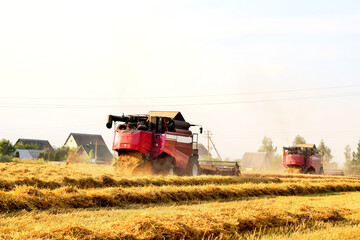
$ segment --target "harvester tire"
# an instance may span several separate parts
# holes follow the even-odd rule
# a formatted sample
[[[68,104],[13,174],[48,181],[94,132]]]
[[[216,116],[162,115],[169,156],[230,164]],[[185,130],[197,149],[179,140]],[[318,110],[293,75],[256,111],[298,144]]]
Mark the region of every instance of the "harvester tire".
[[[312,169],[308,169],[306,172],[306,174],[308,174],[312,175],[316,174],[315,170],[311,168]]]
[[[200,172],[200,169],[198,160],[191,157],[190,158],[188,164],[187,171],[187,175],[192,176],[198,176]]]
[[[176,175],[175,167],[173,163],[171,162],[167,162],[164,167],[163,171],[162,172],[164,176],[169,176]]]

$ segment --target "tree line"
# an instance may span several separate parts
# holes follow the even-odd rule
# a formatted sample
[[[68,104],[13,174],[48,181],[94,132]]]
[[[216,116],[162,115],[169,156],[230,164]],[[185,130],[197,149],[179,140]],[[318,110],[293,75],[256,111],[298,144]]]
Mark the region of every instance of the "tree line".
[[[283,169],[282,162],[282,155],[278,154],[277,152],[277,148],[273,143],[272,139],[269,137],[265,136],[262,141],[262,143],[258,150],[258,152],[267,152],[271,154],[274,158],[271,168],[273,169],[271,170],[276,170]],[[334,161],[333,160],[333,155],[331,154],[331,150],[325,143],[323,138],[317,146],[320,155],[322,156],[324,168],[331,169],[336,169],[338,168],[338,164]],[[306,142],[305,138],[299,135],[297,135],[293,141],[292,146],[295,146],[299,144],[306,144]]]
[[[68,157],[69,152],[71,152],[70,148],[66,146],[59,147],[54,149],[54,152],[47,148],[43,149],[40,149],[40,146],[36,144],[25,144],[21,141],[17,143],[14,146],[9,140],[3,139],[0,142],[0,162],[11,162],[13,158],[19,158],[19,152],[16,151],[16,149],[28,149],[39,150],[43,150],[46,152],[40,152],[38,158],[39,158],[50,161],[59,161],[66,160]]]
[[[360,140],[359,140],[356,151],[351,151],[351,148],[348,144],[345,148],[344,157],[345,155],[345,161],[344,168],[347,174],[349,174],[360,175]]]

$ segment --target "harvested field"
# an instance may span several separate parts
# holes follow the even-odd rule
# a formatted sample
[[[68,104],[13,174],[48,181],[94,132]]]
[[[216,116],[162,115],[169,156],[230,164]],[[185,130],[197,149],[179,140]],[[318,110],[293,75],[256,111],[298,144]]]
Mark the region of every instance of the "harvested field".
[[[94,165],[28,164],[0,164],[3,170],[0,175],[0,211],[2,215],[0,222],[0,239],[7,239],[138,239],[264,239],[304,239],[322,235],[329,239],[355,239],[360,237],[358,229],[360,225],[360,180],[356,178],[281,174],[266,175],[262,174],[250,174],[239,177],[206,176],[192,177],[170,177],[150,176],[126,178],[115,173],[111,167]]]

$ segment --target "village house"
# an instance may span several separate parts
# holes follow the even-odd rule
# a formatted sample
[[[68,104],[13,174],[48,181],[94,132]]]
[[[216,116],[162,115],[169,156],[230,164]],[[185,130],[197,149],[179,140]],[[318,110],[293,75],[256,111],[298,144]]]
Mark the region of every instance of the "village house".
[[[45,153],[47,149],[49,151],[54,152],[54,150],[48,140],[31,139],[27,139],[21,138],[16,141],[15,146],[19,145],[28,146],[35,146],[39,149],[31,149],[17,148],[16,151],[19,155],[19,159],[30,159],[28,160],[38,159],[40,153]]]
[[[77,153],[81,155],[84,155],[91,158],[95,163],[99,163],[110,164],[113,158],[113,156],[106,145],[104,140],[101,135],[92,134],[74,133],[70,133],[64,145],[70,148],[75,148]]]
[[[193,146],[194,150],[196,148],[196,144],[197,146],[199,158],[199,160],[204,160],[204,157],[206,160],[208,155],[208,151],[207,149],[203,144],[199,143],[198,144],[194,143]],[[212,155],[210,152],[209,155],[210,159],[212,156]]]
[[[258,171],[265,171],[270,170],[273,159],[272,155],[266,152],[246,152],[243,156],[242,160],[241,161],[241,167],[247,169],[245,170]]]

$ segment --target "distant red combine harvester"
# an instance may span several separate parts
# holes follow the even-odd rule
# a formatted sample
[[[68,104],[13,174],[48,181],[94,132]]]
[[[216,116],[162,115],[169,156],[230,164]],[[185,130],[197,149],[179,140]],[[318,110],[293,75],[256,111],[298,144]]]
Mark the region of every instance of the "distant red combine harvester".
[[[286,172],[298,173],[313,174],[318,174],[323,175],[324,173],[323,165],[321,156],[316,148],[315,144],[299,144],[293,147],[283,147],[283,164],[286,169]]]

